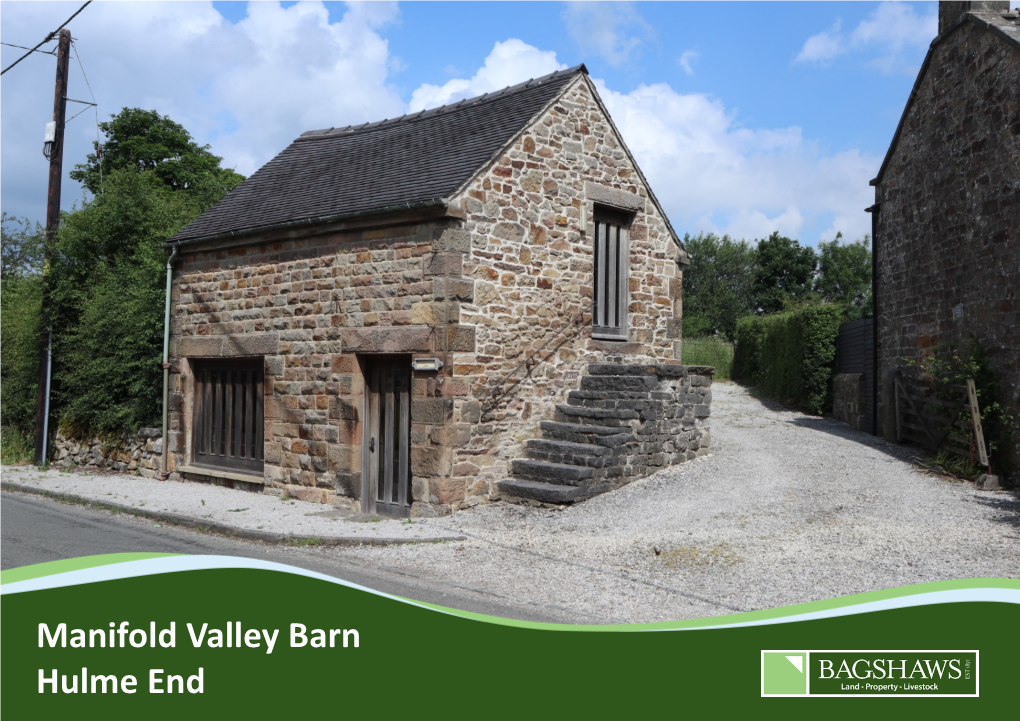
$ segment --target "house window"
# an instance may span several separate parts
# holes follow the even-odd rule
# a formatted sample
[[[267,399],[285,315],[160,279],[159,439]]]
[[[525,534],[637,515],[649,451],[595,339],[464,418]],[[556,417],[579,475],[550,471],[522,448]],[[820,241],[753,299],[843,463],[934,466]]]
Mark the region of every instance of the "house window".
[[[257,359],[201,360],[193,361],[195,384],[193,427],[193,464],[200,466],[246,472],[263,473],[263,389],[264,367],[262,358]]]
[[[626,339],[627,334],[629,248],[628,236],[629,218],[623,215],[596,210],[594,221],[594,279],[593,334],[594,338]]]

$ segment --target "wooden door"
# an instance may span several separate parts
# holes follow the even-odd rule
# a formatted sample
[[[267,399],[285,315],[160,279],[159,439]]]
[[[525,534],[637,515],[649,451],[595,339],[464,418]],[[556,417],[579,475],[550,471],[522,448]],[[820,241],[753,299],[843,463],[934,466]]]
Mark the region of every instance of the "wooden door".
[[[261,358],[226,360],[193,360],[195,375],[195,397],[193,423],[193,465],[263,475],[263,440],[264,418],[263,400],[264,364]]]
[[[410,513],[411,496],[410,451],[410,405],[411,359],[403,356],[397,357],[388,356],[367,359],[367,421],[364,434],[363,467],[363,512],[406,518]]]

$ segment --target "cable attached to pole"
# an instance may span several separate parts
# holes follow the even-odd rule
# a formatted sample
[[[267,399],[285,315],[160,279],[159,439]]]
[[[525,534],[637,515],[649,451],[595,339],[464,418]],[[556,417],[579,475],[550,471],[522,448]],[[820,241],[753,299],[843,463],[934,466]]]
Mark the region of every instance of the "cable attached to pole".
[[[93,0],[87,0],[78,10],[55,30],[48,34],[45,39],[13,63],[6,68],[0,71],[0,76],[17,65],[26,58],[33,52],[37,51],[39,47],[54,39],[61,30],[90,4]]]

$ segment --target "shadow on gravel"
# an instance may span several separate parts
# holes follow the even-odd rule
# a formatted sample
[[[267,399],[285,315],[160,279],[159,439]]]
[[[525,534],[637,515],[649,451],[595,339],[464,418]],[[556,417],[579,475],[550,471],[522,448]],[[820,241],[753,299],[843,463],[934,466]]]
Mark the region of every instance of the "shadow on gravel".
[[[1014,489],[1006,492],[987,496],[977,496],[972,500],[998,513],[991,519],[996,522],[1007,525],[1020,531],[1020,491]]]
[[[890,443],[879,437],[857,430],[846,424],[830,418],[805,416],[786,421],[793,425],[821,432],[854,442],[883,453],[897,460],[913,464],[922,459],[928,460],[932,457],[927,451],[919,447],[911,445],[899,445]]]

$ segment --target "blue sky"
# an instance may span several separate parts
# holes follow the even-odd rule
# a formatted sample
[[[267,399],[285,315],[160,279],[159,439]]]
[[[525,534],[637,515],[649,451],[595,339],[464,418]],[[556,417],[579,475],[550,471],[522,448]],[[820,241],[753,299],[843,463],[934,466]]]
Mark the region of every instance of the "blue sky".
[[[936,3],[689,2],[675,3],[281,3],[206,2],[166,3],[96,2],[70,25],[103,118],[125,106],[141,106],[169,114],[241,172],[248,175],[306,129],[380,119],[486,92],[583,61],[625,137],[679,232],[719,231],[753,239],[777,229],[811,245],[840,231],[852,238],[867,232],[871,190],[866,183],[877,171],[936,26]],[[9,213],[42,220],[47,169],[40,153],[43,127],[52,109],[53,58],[37,54],[4,76],[2,84],[2,208]],[[78,8],[78,3],[0,2],[0,31],[5,42],[31,46]],[[95,137],[95,117],[89,111],[69,125],[64,169],[83,159]],[[68,96],[90,97],[74,59]],[[75,183],[66,179],[62,200],[66,209],[83,196]],[[1,57],[6,68],[21,52],[4,46]]]

